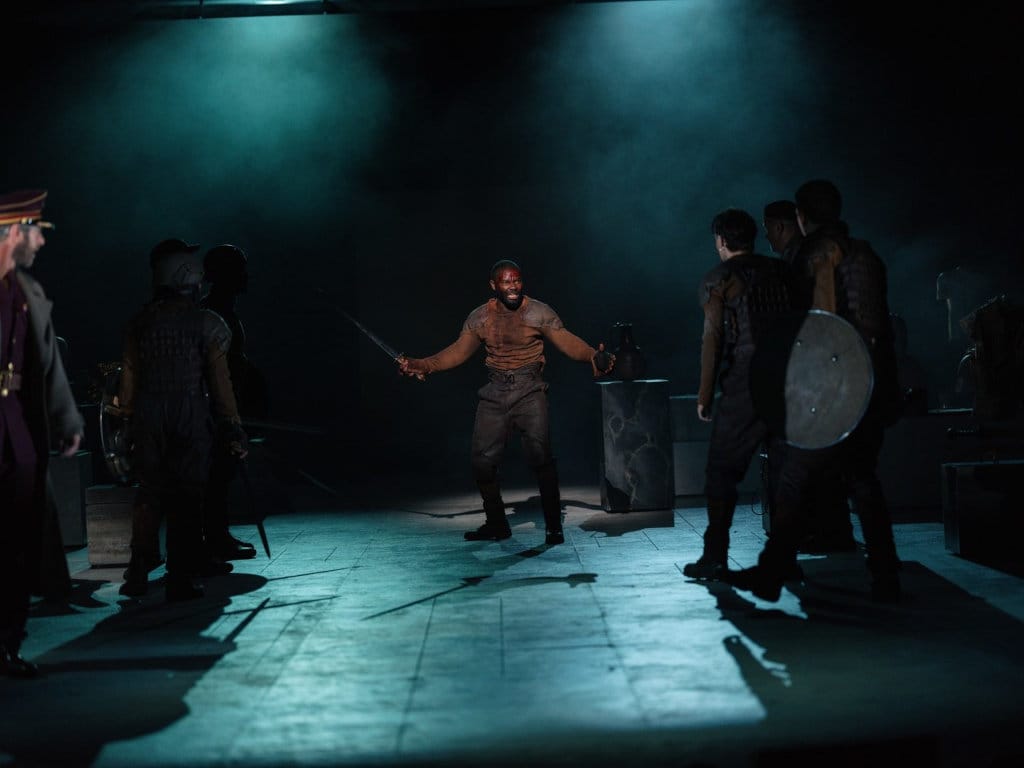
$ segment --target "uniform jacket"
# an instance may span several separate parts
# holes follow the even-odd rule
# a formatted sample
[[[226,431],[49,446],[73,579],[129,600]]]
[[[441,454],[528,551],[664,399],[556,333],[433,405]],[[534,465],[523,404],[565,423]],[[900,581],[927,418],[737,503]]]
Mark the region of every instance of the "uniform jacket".
[[[51,316],[53,303],[47,298],[40,283],[24,271],[18,270],[14,273],[25,295],[29,310],[29,346],[23,374],[21,395],[25,418],[31,432],[38,456],[36,505],[33,516],[33,540],[26,544],[36,552],[30,561],[40,564],[33,590],[34,594],[57,594],[68,591],[70,584],[52,489],[48,485],[47,465],[50,451],[58,449],[61,443],[84,431],[84,420],[76,405],[63,365]]]

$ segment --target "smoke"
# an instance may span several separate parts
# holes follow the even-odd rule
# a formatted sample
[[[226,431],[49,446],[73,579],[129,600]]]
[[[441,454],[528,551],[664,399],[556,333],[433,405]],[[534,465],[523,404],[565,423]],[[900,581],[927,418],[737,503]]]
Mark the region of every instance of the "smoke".
[[[60,225],[35,268],[57,301],[58,328],[71,339],[78,360],[106,360],[118,355],[122,323],[147,293],[146,253],[153,243],[172,235],[203,243],[235,242],[250,253],[251,288],[240,307],[254,360],[272,372],[278,418],[333,424],[365,453],[375,442],[396,461],[416,460],[430,470],[465,460],[480,359],[422,385],[398,380],[390,363],[334,314],[310,300],[312,287],[329,287],[390,343],[411,355],[429,354],[454,340],[468,311],[488,298],[487,269],[499,257],[523,263],[528,293],[553,305],[569,328],[589,341],[615,345],[612,323],[630,320],[652,376],[668,378],[679,395],[695,391],[702,316],[695,297],[701,276],[717,262],[708,223],[717,211],[735,205],[759,217],[765,202],[790,196],[808,178],[829,177],[841,188],[852,232],[871,241],[890,268],[890,305],[907,319],[911,348],[944,377],[943,310],[934,293],[937,273],[965,260],[985,271],[1021,249],[1014,208],[1013,121],[978,121],[986,105],[1009,103],[991,74],[1008,68],[1019,26],[990,15],[964,18],[936,9],[908,20],[875,18],[857,2],[647,1],[542,7],[135,23],[42,35],[39,78],[27,84],[24,115],[3,128],[14,152],[5,174],[11,186],[50,186],[52,212]],[[576,438],[594,432],[596,399],[585,369],[550,352],[554,431],[568,476],[592,480],[596,442]],[[95,295],[114,297],[98,310]]]

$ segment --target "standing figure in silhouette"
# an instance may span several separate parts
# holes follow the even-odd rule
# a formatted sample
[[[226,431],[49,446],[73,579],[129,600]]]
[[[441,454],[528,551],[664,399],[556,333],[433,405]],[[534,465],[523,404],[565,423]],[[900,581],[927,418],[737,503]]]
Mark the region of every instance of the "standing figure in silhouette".
[[[747,211],[730,208],[715,216],[710,227],[721,262],[707,273],[701,282],[699,301],[704,313],[700,385],[697,402],[697,418],[712,422],[705,481],[708,518],[702,555],[697,561],[684,565],[684,575],[698,579],[717,579],[726,567],[729,536],[738,497],[737,490],[758,447],[770,438],[768,426],[756,412],[750,383],[751,363],[761,333],[772,320],[793,310],[791,270],[784,261],[754,253],[758,225]],[[716,383],[722,392],[713,418],[712,407]]]
[[[810,307],[838,314],[854,326],[866,344],[872,360],[875,384],[868,410],[854,431],[838,445],[817,451],[787,447],[779,474],[772,531],[755,567],[726,573],[723,579],[766,600],[778,601],[786,575],[795,567],[806,502],[815,477],[832,464],[841,470],[862,525],[873,599],[892,602],[900,598],[899,562],[894,543],[891,518],[876,471],[885,427],[898,417],[903,405],[898,391],[896,358],[887,295],[886,267],[867,241],[853,238],[841,216],[841,198],[838,188],[826,179],[806,181],[797,191],[795,199],[799,225],[805,236],[800,258],[809,268]]]
[[[201,302],[202,307],[213,311],[223,319],[231,332],[231,340],[227,355],[227,363],[235,398],[241,418],[263,418],[266,414],[266,393],[263,379],[245,354],[245,330],[236,310],[237,299],[248,288],[247,256],[241,248],[230,244],[223,244],[210,249],[203,258],[204,278],[211,288]],[[215,451],[204,496],[205,543],[210,556],[222,560],[250,559],[256,556],[255,547],[250,543],[238,539],[230,533],[230,487],[238,473],[238,458],[227,451]]]
[[[838,472],[831,468],[816,477],[808,494],[805,514],[806,528],[801,537],[800,550],[809,553],[819,553],[855,550],[856,546],[851,521],[846,489]],[[797,220],[796,204],[789,200],[782,199],[768,203],[763,209],[763,227],[772,250],[792,268],[795,278],[806,282],[810,277],[806,265],[799,261],[804,237]],[[769,477],[774,477],[779,467],[769,466]]]
[[[46,476],[51,446],[70,458],[78,451],[85,423],[77,408],[61,360],[51,316],[52,304],[37,281],[15,265],[30,265],[46,241],[42,231],[54,225],[41,219],[47,191],[27,190],[0,195],[0,675],[24,678],[37,676],[38,667],[21,656],[20,650],[25,637],[33,584],[44,554],[46,528],[56,526],[47,502]]]
[[[164,514],[167,527],[167,577],[165,595],[168,601],[193,599],[204,594],[195,577],[231,571],[229,564],[209,560],[203,546],[203,494],[215,445],[243,458],[247,451],[247,438],[241,426],[227,365],[231,333],[220,316],[197,305],[203,269],[195,253],[199,247],[174,238],[158,243],[150,253],[154,298],[130,319],[126,331],[118,402],[123,416],[129,421],[132,438],[132,465],[140,481],[139,502]],[[135,546],[137,531],[133,531],[132,558],[120,592],[135,597],[147,592],[150,564],[144,561],[148,546]]]

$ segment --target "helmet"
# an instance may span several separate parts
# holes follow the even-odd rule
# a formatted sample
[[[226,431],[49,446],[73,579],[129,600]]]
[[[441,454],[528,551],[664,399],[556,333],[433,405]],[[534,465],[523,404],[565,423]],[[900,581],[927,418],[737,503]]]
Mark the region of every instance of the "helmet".
[[[150,263],[153,275],[153,286],[169,288],[173,290],[190,290],[200,285],[202,278],[202,266],[196,254],[200,246],[189,244],[179,239],[167,239],[155,246],[150,253]]]

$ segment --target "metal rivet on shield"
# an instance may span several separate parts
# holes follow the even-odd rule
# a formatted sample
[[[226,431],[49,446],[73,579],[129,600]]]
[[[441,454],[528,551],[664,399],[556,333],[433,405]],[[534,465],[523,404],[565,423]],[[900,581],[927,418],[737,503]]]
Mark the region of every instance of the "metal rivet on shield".
[[[833,354],[831,357],[831,361],[835,363],[836,362],[838,362],[838,355]]]

